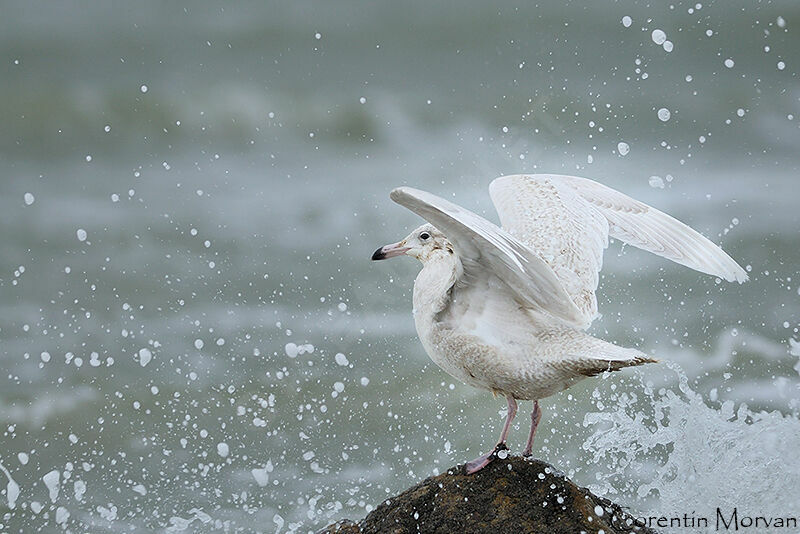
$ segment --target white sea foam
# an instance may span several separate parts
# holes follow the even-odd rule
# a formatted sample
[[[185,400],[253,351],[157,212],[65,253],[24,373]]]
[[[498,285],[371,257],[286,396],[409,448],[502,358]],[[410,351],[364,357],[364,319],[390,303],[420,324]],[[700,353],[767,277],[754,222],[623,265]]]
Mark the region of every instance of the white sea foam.
[[[28,405],[5,404],[0,398],[0,422],[9,422],[22,420],[29,421],[33,424],[40,425],[57,417],[72,413],[82,408],[97,398],[96,390],[87,386],[79,386],[69,391],[54,391],[46,397],[36,399]]]
[[[584,425],[595,429],[582,446],[594,456],[597,480],[591,490],[626,502],[648,515],[681,515],[688,511],[698,516],[715,517],[716,507],[769,517],[783,516],[796,510],[796,494],[792,489],[800,486],[800,458],[796,453],[796,445],[800,440],[800,420],[797,413],[785,414],[777,410],[756,412],[741,403],[737,408],[733,401],[725,401],[717,408],[690,387],[686,376],[678,365],[670,364],[670,368],[678,380],[677,387],[656,389],[643,382],[638,390],[628,389],[614,396],[606,409],[585,415]],[[642,405],[653,405],[646,415],[642,413]]]

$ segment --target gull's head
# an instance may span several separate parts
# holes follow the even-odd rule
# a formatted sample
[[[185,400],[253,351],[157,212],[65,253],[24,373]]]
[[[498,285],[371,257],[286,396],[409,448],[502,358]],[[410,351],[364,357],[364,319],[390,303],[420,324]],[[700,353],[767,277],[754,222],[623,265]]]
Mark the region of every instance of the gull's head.
[[[407,237],[397,243],[386,245],[377,249],[372,256],[372,260],[381,260],[402,255],[407,255],[415,258],[424,263],[437,253],[453,254],[453,247],[444,235],[440,231],[430,224],[424,224],[410,233]]]

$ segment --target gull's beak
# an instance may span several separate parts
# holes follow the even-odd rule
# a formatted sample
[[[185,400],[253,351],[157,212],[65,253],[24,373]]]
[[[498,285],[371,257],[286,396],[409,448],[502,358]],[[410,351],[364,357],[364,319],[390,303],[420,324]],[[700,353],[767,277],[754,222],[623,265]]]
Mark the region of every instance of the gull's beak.
[[[403,246],[404,242],[402,241],[397,243],[386,245],[377,249],[373,254],[371,258],[373,260],[381,260],[401,255],[410,250],[410,247]]]

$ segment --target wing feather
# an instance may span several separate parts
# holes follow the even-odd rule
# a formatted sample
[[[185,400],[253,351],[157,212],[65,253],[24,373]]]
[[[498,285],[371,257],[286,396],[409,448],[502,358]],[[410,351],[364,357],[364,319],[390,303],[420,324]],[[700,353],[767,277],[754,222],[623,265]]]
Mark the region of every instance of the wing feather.
[[[595,292],[598,285],[603,253],[608,243],[608,223],[600,213],[574,191],[547,175],[512,175],[496,179],[490,184],[489,191],[503,228],[541,256],[555,272],[575,304],[588,317],[593,319],[597,314],[597,304]]]
[[[513,291],[522,305],[534,309],[542,310],[574,326],[587,327],[590,320],[573,302],[557,276],[544,260],[517,239],[494,224],[472,212],[430,193],[408,187],[401,187],[392,191],[390,196],[392,200],[416,213],[441,230],[451,242],[462,261],[464,282],[468,283],[475,276],[482,280],[491,275],[497,276]]]
[[[733,281],[743,282],[748,279],[745,271],[719,247],[688,226],[658,210],[608,187],[588,179],[562,175],[512,175],[498,178],[490,184],[490,194],[504,229],[538,254],[553,270],[577,307],[588,317],[593,318],[597,315],[596,289],[598,284],[603,252],[610,236],[699,271]]]
[[[570,187],[593,206],[608,220],[610,236],[693,269],[731,281],[742,283],[749,278],[743,268],[718,246],[702,235],[678,220],[654,208],[601,184],[585,178],[559,175],[554,177]]]

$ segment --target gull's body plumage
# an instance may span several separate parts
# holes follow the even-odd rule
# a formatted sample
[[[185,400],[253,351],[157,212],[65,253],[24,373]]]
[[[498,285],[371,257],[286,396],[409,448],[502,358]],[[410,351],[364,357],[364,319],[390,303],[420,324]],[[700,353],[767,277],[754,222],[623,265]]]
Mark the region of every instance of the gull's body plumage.
[[[619,347],[583,332],[597,315],[596,293],[603,252],[611,236],[700,271],[743,283],[748,277],[738,264],[708,239],[664,213],[589,179],[558,175],[512,175],[493,180],[489,192],[499,215],[502,228],[467,210],[427,192],[405,187],[392,190],[391,198],[429,221],[401,242],[377,249],[374,260],[408,253],[424,264],[414,283],[414,323],[426,352],[445,372],[470,385],[506,396],[510,413],[497,447],[505,447],[505,437],[516,410],[516,400],[538,400],[563,390],[583,378],[655,360],[634,349]],[[470,472],[482,468],[493,457],[491,452],[467,465]],[[530,449],[540,412],[536,401],[526,454]]]
[[[519,306],[512,291],[495,275],[462,287],[450,282],[456,270],[457,255],[442,252],[429,259],[415,280],[413,297],[415,326],[423,346],[434,362],[451,375],[467,384],[499,394],[512,396],[518,400],[534,400],[544,398],[565,389],[582,378],[624,366],[652,361],[640,352],[615,346],[593,337],[542,312]]]

